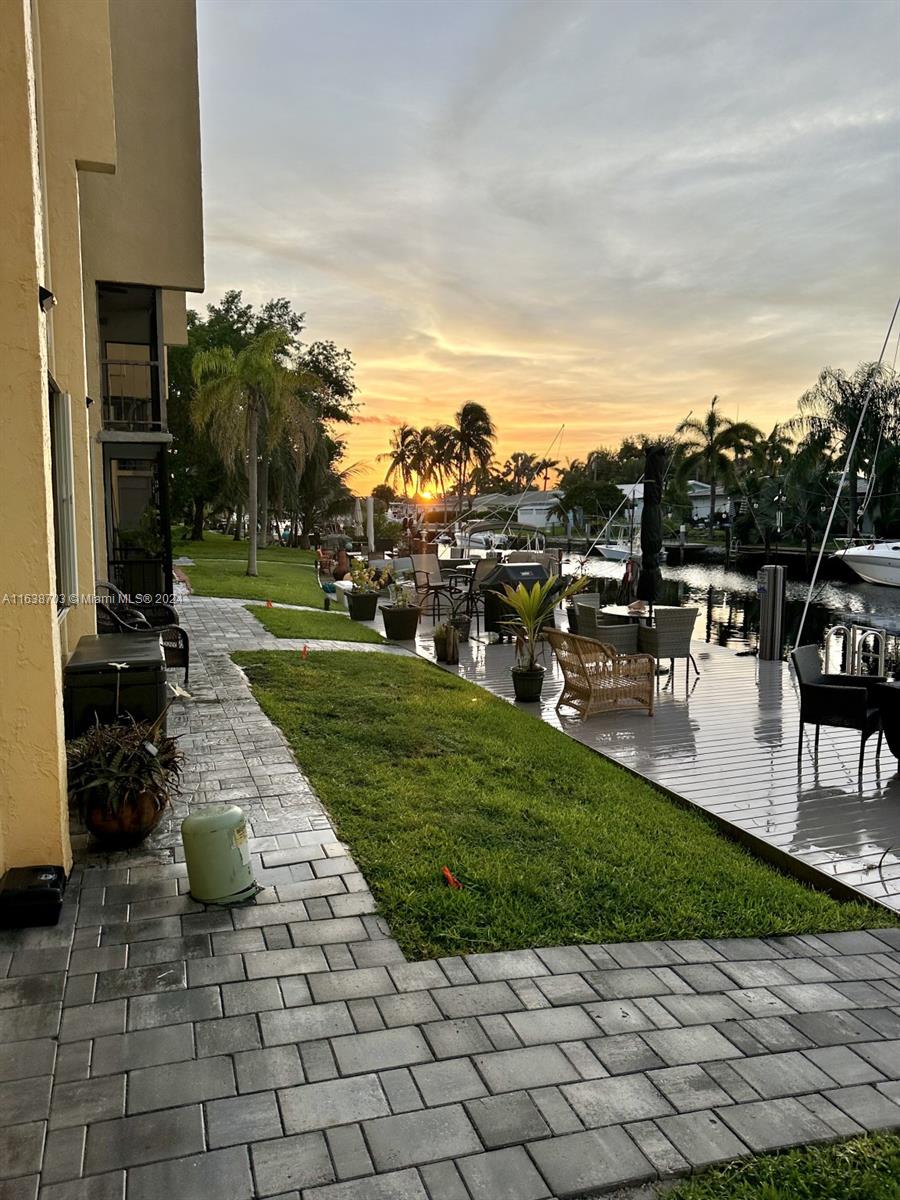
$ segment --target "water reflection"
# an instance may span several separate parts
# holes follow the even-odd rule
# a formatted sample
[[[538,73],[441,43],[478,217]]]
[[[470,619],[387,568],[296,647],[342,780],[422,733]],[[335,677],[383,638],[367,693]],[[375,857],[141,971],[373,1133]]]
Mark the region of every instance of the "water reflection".
[[[755,577],[718,566],[693,564],[681,567],[663,566],[663,588],[658,602],[665,604],[696,604],[701,610],[700,620],[705,623],[705,641],[747,652],[758,649],[759,607]],[[853,584],[825,581],[817,586],[808,612],[803,641],[823,642],[826,628],[837,623],[848,613],[873,613],[900,616],[900,590],[861,583]],[[591,558],[584,568],[595,580],[590,589],[600,591],[605,603],[617,603],[624,565]],[[784,651],[794,644],[807,592],[807,583],[787,580],[785,585]],[[564,568],[574,573],[580,568],[580,559],[564,563]]]

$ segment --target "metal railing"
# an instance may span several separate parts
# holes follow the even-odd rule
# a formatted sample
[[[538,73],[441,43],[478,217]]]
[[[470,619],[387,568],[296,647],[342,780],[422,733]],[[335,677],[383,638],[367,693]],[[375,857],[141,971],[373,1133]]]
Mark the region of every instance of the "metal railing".
[[[103,377],[103,425],[105,429],[135,432],[158,431],[163,428],[159,392],[159,364],[154,361],[107,359],[101,361]]]

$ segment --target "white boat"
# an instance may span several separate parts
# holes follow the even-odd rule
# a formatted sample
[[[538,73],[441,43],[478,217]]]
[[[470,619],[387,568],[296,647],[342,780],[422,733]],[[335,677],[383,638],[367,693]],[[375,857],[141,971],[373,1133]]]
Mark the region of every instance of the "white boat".
[[[850,544],[837,551],[832,557],[841,560],[866,582],[885,586],[900,587],[900,543],[882,542],[872,542],[865,544]]]

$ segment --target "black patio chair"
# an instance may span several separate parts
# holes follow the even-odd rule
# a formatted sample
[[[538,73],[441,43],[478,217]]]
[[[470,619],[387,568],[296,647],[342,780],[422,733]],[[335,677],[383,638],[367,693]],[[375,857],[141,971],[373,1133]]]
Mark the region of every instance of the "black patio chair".
[[[884,677],[822,674],[818,647],[812,644],[795,648],[790,655],[800,687],[800,725],[798,749],[798,762],[802,755],[804,727],[806,723],[815,725],[814,757],[817,759],[821,726],[853,729],[861,733],[858,774],[862,775],[866,742],[873,733],[878,732],[876,756],[880,755],[883,732],[877,689],[884,681]]]
[[[129,633],[139,636],[155,635],[161,638],[166,664],[170,668],[184,667],[184,685],[187,689],[189,678],[189,637],[187,631],[179,625],[155,625],[137,608],[122,602],[112,605],[100,601],[96,605],[97,634],[120,633]]]

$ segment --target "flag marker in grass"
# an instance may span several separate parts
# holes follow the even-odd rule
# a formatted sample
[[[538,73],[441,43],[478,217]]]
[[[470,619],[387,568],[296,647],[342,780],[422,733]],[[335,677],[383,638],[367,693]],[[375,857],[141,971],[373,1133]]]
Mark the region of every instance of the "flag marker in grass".
[[[302,659],[306,660],[309,655],[309,651],[308,644],[305,643],[302,649],[301,654]]]
[[[443,866],[441,872],[447,884],[454,889],[461,890],[463,887],[462,883],[456,878],[447,866]]]
[[[273,603],[271,599],[267,599],[266,602],[266,607],[271,609],[272,607],[273,609]]]

